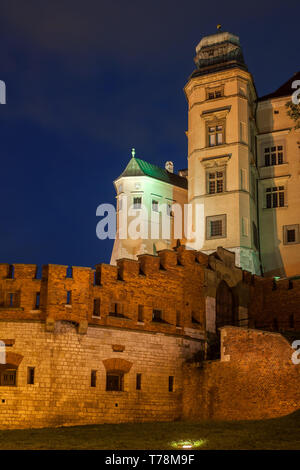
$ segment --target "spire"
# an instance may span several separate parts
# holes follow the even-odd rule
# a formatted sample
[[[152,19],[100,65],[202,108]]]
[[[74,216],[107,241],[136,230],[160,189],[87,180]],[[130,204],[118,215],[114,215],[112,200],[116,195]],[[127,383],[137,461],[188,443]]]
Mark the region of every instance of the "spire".
[[[132,148],[131,155],[132,153],[132,158],[135,158],[135,152],[136,154],[135,149],[136,148]]]

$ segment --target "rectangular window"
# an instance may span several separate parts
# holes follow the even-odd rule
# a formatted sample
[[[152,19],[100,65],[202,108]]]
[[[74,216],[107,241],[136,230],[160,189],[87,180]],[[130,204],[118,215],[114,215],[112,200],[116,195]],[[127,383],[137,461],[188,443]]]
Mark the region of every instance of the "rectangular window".
[[[109,391],[123,391],[123,373],[107,372],[106,383],[106,390]]]
[[[96,387],[96,386],[97,371],[96,370],[92,370],[91,373],[91,381],[90,386],[92,387]]]
[[[285,190],[284,186],[277,186],[279,187],[274,187],[266,188],[266,208],[271,208],[284,207],[285,203]]]
[[[283,164],[283,148],[282,144],[277,146],[267,147],[264,148],[264,165],[267,166],[271,166]]]
[[[299,224],[295,224],[293,225],[287,225],[283,226],[283,242],[285,245],[294,244],[300,243],[300,228]]]
[[[208,126],[207,130],[208,134],[208,146],[211,146],[209,147],[220,145],[224,143],[224,127],[223,123],[218,125],[212,126]]]
[[[37,292],[36,295],[35,305],[35,309],[38,310],[40,307],[40,292]]]
[[[153,309],[152,320],[154,322],[162,322],[163,320],[162,316],[162,312],[161,310]]]
[[[144,309],[143,305],[138,305],[138,320],[139,322],[143,322],[144,320]]]
[[[123,305],[121,303],[117,302],[112,304],[111,310],[109,314],[110,316],[119,317],[124,317],[123,312]]]
[[[179,327],[180,327],[181,322],[180,320],[181,318],[180,311],[176,311],[176,326]]]
[[[159,211],[159,202],[156,200],[152,200],[152,211],[157,212]]]
[[[222,238],[226,237],[226,216],[225,214],[223,215],[206,217],[206,239]]]
[[[133,209],[141,209],[142,203],[142,198],[140,197],[134,197],[133,200]]]
[[[221,86],[220,88],[212,89],[208,89],[207,92],[207,99],[210,100],[218,98],[221,98],[223,95],[223,89]]]
[[[69,305],[71,305],[72,301],[72,291],[67,291],[67,298],[66,303]]]
[[[216,171],[214,172],[208,172],[207,176],[207,180],[208,192],[210,194],[220,193],[224,192],[224,176],[225,172],[223,171]]]
[[[136,390],[141,390],[141,384],[142,374],[138,373],[136,376]]]
[[[2,371],[0,377],[0,385],[3,386],[16,386],[16,369],[6,369]]]
[[[169,376],[169,392],[173,392],[174,390],[174,376]]]
[[[33,367],[28,367],[27,372],[27,384],[33,385],[35,380],[35,368]]]
[[[12,307],[14,306],[14,298],[15,294],[13,293],[9,293],[9,306]]]
[[[100,298],[96,298],[94,299],[93,312],[93,316],[96,317],[100,317]]]

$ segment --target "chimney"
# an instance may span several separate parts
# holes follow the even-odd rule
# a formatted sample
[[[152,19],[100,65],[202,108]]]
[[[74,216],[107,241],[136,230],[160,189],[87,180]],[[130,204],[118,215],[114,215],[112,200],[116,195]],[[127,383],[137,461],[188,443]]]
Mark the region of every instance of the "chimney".
[[[172,161],[167,161],[165,164],[165,168],[168,172],[173,173],[174,171],[174,165]]]

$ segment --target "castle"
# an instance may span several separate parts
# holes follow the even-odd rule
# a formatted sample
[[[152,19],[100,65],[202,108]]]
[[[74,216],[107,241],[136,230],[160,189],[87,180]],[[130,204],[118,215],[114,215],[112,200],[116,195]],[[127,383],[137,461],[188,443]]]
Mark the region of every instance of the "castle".
[[[165,170],[133,156],[123,173],[115,181],[118,204],[118,220],[122,217],[120,198],[130,201],[137,210],[143,202],[148,209],[149,219],[155,217],[159,225],[158,205],[164,203],[171,207],[166,216],[172,218],[171,204],[190,205],[191,211],[188,215],[194,234],[190,240],[180,240],[189,247],[210,254],[220,245],[236,254],[237,265],[253,273],[266,276],[289,277],[300,273],[300,231],[299,150],[300,130],[287,112],[286,104],[290,102],[294,91],[293,83],[300,78],[300,71],[273,93],[262,97],[257,96],[253,78],[245,63],[238,36],[224,32],[219,32],[201,40],[196,48],[196,69],[191,75],[184,89],[188,105],[188,168],[175,175],[172,162],[167,162]],[[137,255],[143,253],[154,254],[161,249],[177,246],[175,237],[164,238],[160,236],[153,240],[116,239],[111,262],[123,257],[137,259]],[[200,211],[200,223],[196,228],[196,211]]]
[[[287,414],[300,408],[300,365],[291,359],[296,350],[292,346],[300,331],[299,211],[297,207],[299,171],[298,144],[293,122],[286,114],[285,102],[289,99],[286,84],[273,94],[258,100],[252,78],[244,62],[238,38],[230,33],[219,33],[202,39],[196,50],[196,70],[191,76],[185,89],[189,105],[188,168],[175,175],[171,161],[163,170],[134,156],[116,182],[119,220],[121,209],[118,204],[121,194],[132,199],[137,210],[143,198],[154,213],[162,200],[167,204],[170,221],[174,201],[179,205],[200,203],[203,217],[200,234],[193,240],[158,237],[154,240],[128,240],[117,237],[110,265],[98,264],[94,268],[45,265],[39,278],[36,265],[0,264],[0,429],[123,422],[164,421],[180,419],[260,419]]]

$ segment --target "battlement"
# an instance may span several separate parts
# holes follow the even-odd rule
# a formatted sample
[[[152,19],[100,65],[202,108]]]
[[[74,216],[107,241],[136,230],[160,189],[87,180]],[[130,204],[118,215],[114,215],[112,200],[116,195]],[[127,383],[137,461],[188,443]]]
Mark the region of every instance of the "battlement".
[[[45,321],[48,330],[52,331],[57,320],[69,321],[78,325],[78,331],[85,333],[89,325],[102,325],[139,330],[160,331],[183,336],[191,330],[204,338],[206,326],[206,297],[215,297],[218,284],[223,279],[231,289],[235,289],[234,294],[239,305],[249,309],[249,318],[253,324],[267,324],[284,316],[293,315],[298,318],[297,307],[300,301],[300,279],[291,280],[287,279],[277,280],[256,276],[235,266],[235,254],[220,247],[210,255],[181,246],[176,249],[159,251],[157,256],[146,254],[139,255],[138,260],[126,259],[119,259],[116,266],[99,263],[94,268],[48,264],[42,267],[40,280],[37,276],[38,268],[35,264],[0,264],[0,319],[31,319]],[[285,318],[283,322],[292,324],[292,319]]]

